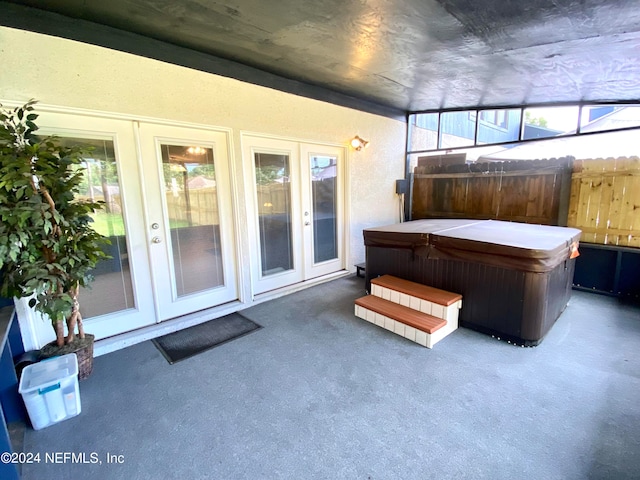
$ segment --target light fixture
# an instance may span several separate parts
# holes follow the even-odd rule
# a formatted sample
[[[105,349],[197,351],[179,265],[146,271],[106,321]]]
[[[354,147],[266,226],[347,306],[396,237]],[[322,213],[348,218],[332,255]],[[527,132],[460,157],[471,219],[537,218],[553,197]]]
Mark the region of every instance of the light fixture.
[[[206,153],[206,149],[198,146],[194,147],[188,147],[187,151],[189,154],[196,155],[202,155]]]
[[[363,148],[369,147],[368,146],[370,142],[365,140],[357,135],[350,141],[351,145],[355,150],[359,151]]]

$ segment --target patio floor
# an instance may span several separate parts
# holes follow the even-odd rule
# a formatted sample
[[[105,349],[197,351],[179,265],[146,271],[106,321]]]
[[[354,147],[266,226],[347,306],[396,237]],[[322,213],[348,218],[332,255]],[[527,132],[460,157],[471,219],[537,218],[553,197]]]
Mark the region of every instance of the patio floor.
[[[171,366],[149,341],[95,359],[94,374],[81,384],[82,415],[38,431],[26,430],[24,452],[40,453],[41,463],[22,466],[23,479],[270,479],[522,479],[639,479],[640,473],[640,308],[603,296],[575,291],[569,306],[541,344],[534,348],[517,347],[462,327],[429,350],[353,316],[353,300],[364,293],[364,280],[353,275],[253,307],[242,313],[263,326],[261,330]],[[58,452],[84,453],[85,463],[47,461],[46,455]]]

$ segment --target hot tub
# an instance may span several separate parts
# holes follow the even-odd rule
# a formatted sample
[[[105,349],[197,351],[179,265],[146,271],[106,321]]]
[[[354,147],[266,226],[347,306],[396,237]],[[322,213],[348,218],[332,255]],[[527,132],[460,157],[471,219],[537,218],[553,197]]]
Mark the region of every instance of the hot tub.
[[[539,344],[565,308],[570,297],[576,256],[580,229],[488,220],[429,219],[419,220],[364,230],[364,239],[366,250],[366,289],[370,290],[370,280],[381,275],[389,274],[463,295],[463,307],[459,316],[460,325],[505,339],[521,345],[532,346]]]

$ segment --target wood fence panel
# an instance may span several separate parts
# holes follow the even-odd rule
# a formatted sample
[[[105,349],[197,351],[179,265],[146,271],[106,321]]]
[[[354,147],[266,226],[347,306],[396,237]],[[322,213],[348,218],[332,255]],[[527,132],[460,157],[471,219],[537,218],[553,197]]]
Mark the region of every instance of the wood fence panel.
[[[468,194],[470,197],[469,201],[470,209],[473,218],[485,218],[491,216],[491,206],[493,202],[493,195],[495,187],[495,183],[492,178],[478,178],[473,181],[469,182]]]
[[[529,197],[527,201],[527,208],[526,215],[532,217],[544,217],[546,211],[546,215],[552,216],[552,212],[557,211],[556,201],[557,197],[554,193],[553,188],[556,176],[549,175],[538,177],[527,177]],[[545,191],[548,184],[550,186],[549,190],[550,196],[545,196]]]
[[[166,201],[168,212],[168,216],[172,224],[179,226],[212,225],[219,225],[220,222],[217,204],[217,192],[215,187],[208,187],[199,189],[191,189],[188,196],[181,192],[176,196],[170,191],[166,192]]]
[[[505,179],[503,179],[503,194],[500,199],[501,211],[497,218],[509,219],[515,217],[527,217],[527,204],[529,195],[527,181],[526,177],[521,176]]]
[[[290,189],[288,183],[272,183],[267,185],[261,185],[257,187],[258,210],[262,214],[289,214],[291,207]]]
[[[533,184],[530,190],[531,194],[528,201],[528,208],[527,215],[543,217],[547,216],[550,218],[557,217],[559,201],[559,190],[557,194],[556,193],[558,175],[546,175],[535,179],[531,178]],[[544,194],[548,191],[548,195]]]
[[[424,163],[415,167],[412,203],[412,218],[450,218],[495,219],[553,225],[558,224],[560,207],[564,206],[566,215],[569,203],[569,190],[565,187],[567,198],[561,198],[560,194],[565,176],[568,183],[572,169],[572,157],[566,157],[561,159],[505,162],[491,162],[476,164],[450,165],[431,165]]]
[[[594,225],[599,230],[606,229],[612,213],[613,200],[616,196],[616,189],[621,187],[621,181],[612,176],[603,176],[591,185],[590,193],[594,195],[589,202],[589,215],[587,215],[587,221]],[[594,232],[591,243],[606,244],[608,240],[606,233],[600,232]],[[604,172],[607,166],[602,161],[598,161],[598,170]]]
[[[582,241],[600,244],[636,247],[640,247],[640,157],[621,157],[617,159],[591,159],[575,162],[572,180],[572,188],[569,221],[569,226],[583,230]]]
[[[454,179],[453,200],[452,211],[458,214],[464,214],[466,210],[467,206],[467,199],[468,179],[460,178],[462,179]]]
[[[640,158],[636,157],[626,159],[625,164],[625,170],[636,173],[637,174],[626,178],[628,185],[626,189],[628,193],[627,199],[628,199],[626,214],[626,224],[632,232],[627,238],[627,246],[640,246],[640,174]]]
[[[433,187],[434,179],[426,178],[418,182],[414,181],[411,201],[413,211],[423,212],[428,211],[431,207],[429,204],[433,197]],[[419,217],[423,219],[427,217]]]

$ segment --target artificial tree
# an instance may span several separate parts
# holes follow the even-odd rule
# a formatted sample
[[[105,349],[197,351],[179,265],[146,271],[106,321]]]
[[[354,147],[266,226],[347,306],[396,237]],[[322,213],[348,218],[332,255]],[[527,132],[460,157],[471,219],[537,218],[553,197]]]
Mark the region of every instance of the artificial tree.
[[[102,202],[85,201],[78,198],[80,184],[83,174],[83,158],[89,152],[77,146],[63,146],[52,136],[41,138],[35,134],[38,115],[34,112],[34,100],[13,109],[0,108],[0,295],[9,298],[29,298],[29,305],[50,318],[55,332],[57,348],[85,338],[78,296],[80,288],[89,285],[92,279],[91,271],[101,259],[108,258],[102,249],[110,241],[92,229],[90,214],[102,207]],[[65,322],[67,327],[67,336],[64,330]]]

